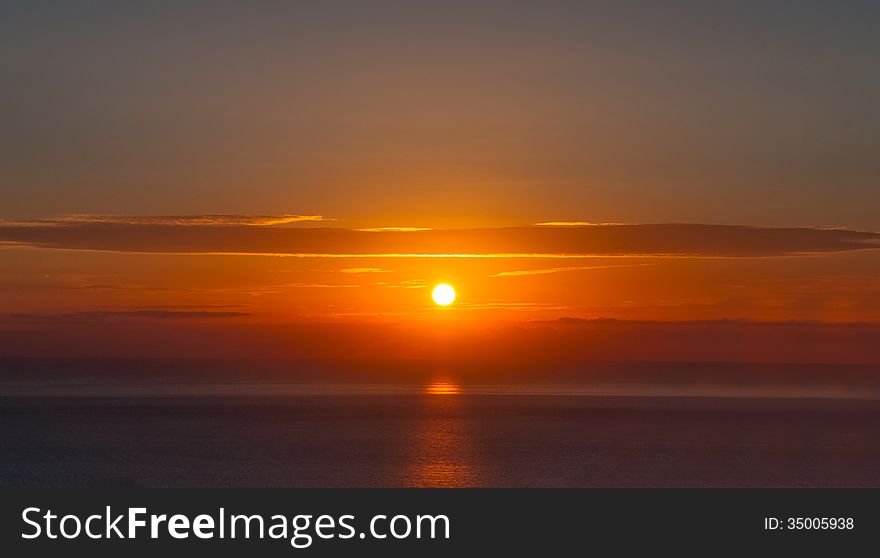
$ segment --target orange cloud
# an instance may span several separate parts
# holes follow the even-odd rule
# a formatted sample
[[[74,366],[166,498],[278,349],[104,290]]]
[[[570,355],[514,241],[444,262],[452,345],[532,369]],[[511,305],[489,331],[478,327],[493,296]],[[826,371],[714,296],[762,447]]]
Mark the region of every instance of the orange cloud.
[[[224,214],[190,215],[142,216],[108,215],[71,214],[51,219],[29,220],[14,220],[0,221],[0,226],[33,227],[96,224],[145,225],[204,226],[271,226],[307,222],[315,222],[328,221],[325,217],[317,215],[232,215]]]
[[[609,226],[618,225],[623,223],[596,222],[578,221],[549,221],[547,222],[539,222],[534,224],[537,226],[562,227],[598,226]]]
[[[381,268],[369,267],[358,267],[356,268],[346,268],[339,270],[343,273],[353,274],[374,273],[389,273],[392,271]]]
[[[145,253],[274,255],[306,257],[411,256],[444,257],[580,257],[605,256],[745,257],[780,256],[828,253],[877,248],[880,233],[859,231],[804,228],[771,228],[693,224],[602,225],[583,227],[552,227],[534,226],[495,228],[418,230],[414,231],[386,230],[380,234],[356,229],[332,228],[298,228],[255,226],[281,222],[284,217],[165,217],[157,221],[139,217],[70,222],[64,227],[57,223],[24,227],[0,224],[0,242],[15,242],[36,247]],[[223,226],[191,226],[209,223],[227,223]],[[304,217],[286,217],[289,223]]]
[[[582,266],[559,267],[538,269],[507,271],[496,273],[489,276],[491,278],[520,276],[541,275],[562,272],[578,271],[627,267],[640,267],[654,264],[625,264],[623,265]]]
[[[411,232],[426,231],[433,230],[429,228],[417,227],[376,227],[374,228],[360,228],[355,230],[362,232]]]

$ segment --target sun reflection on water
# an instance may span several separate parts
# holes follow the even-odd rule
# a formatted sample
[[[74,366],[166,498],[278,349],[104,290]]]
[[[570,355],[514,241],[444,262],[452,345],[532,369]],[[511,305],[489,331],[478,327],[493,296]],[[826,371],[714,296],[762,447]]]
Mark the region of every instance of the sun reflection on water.
[[[448,379],[436,379],[424,386],[423,393],[427,396],[423,399],[416,426],[413,432],[407,468],[407,486],[420,487],[462,487],[479,485],[478,471],[474,468],[474,450],[466,422],[462,418],[465,401],[462,397],[448,397],[462,394],[462,389],[459,384]]]
[[[458,384],[445,380],[439,380],[431,383],[425,387],[425,393],[429,395],[457,395],[461,393],[461,388]]]

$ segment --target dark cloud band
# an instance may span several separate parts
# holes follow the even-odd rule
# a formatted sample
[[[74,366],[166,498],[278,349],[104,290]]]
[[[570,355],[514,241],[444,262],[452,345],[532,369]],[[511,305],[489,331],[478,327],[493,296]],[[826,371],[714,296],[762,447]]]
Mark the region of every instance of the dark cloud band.
[[[157,253],[202,253],[337,256],[397,255],[402,256],[466,255],[480,257],[530,255],[563,256],[661,256],[734,257],[775,256],[837,252],[880,247],[880,233],[838,229],[796,228],[771,228],[694,224],[638,224],[553,227],[541,226],[470,229],[402,230],[368,231],[353,229],[320,227],[310,228],[258,227],[238,223],[197,226],[177,216],[176,221],[138,222],[125,220],[68,223],[63,226],[53,223],[25,226],[0,224],[0,243],[15,243],[45,248]]]

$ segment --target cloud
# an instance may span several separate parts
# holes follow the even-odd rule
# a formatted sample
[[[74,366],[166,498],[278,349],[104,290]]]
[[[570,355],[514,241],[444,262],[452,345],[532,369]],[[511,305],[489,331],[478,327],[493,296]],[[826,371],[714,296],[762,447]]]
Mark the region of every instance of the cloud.
[[[374,273],[391,273],[392,271],[381,268],[369,267],[359,267],[355,268],[345,268],[339,271],[343,273],[353,274]]]
[[[544,222],[535,223],[536,226],[561,227],[571,227],[594,226],[612,226],[621,224],[623,223],[617,223],[599,222],[599,223],[583,221],[550,221]]]
[[[335,284],[319,283],[296,282],[290,283],[259,285],[251,287],[212,289],[212,292],[253,296],[277,295],[286,293],[293,289],[326,289],[349,288],[357,288],[361,285],[351,284]]]
[[[435,328],[413,327],[409,320],[376,320],[335,321],[331,318],[364,314],[338,314],[324,321],[273,323],[247,319],[187,320],[183,314],[164,314],[157,320],[135,315],[87,312],[61,320],[45,316],[24,323],[0,314],[0,365],[17,358],[94,358],[96,363],[108,363],[111,358],[156,359],[182,357],[186,377],[195,378],[203,371],[215,375],[214,366],[192,366],[191,358],[205,358],[220,364],[291,359],[310,362],[309,366],[280,366],[274,380],[312,373],[315,380],[327,382],[324,371],[312,369],[312,363],[341,364],[340,355],[350,355],[351,380],[386,378],[393,382],[421,373],[436,373],[436,363],[443,362],[444,372],[458,371],[475,384],[498,382],[498,372],[513,383],[525,373],[531,380],[546,382],[551,378],[617,382],[628,381],[619,366],[626,362],[645,362],[643,381],[662,376],[666,382],[692,381],[712,384],[714,380],[742,383],[749,369],[740,363],[786,363],[776,377],[761,369],[747,377],[772,384],[795,377],[798,383],[824,382],[837,385],[844,379],[840,363],[867,363],[857,377],[880,386],[878,339],[880,323],[754,322],[739,320],[659,322],[570,318],[556,321],[492,325],[479,321],[462,321],[444,333],[444,342],[439,344]],[[823,363],[804,376],[787,367],[792,362]],[[263,366],[239,366],[240,375],[249,377]],[[27,371],[14,364],[5,369],[32,381]],[[127,378],[138,378],[136,368],[125,368]],[[493,304],[508,306],[501,299]]]
[[[15,313],[7,315],[14,319],[37,320],[48,320],[52,321],[60,319],[89,320],[98,320],[120,318],[174,319],[215,318],[232,318],[249,316],[249,313],[229,311],[180,310],[147,309],[143,310],[117,311],[85,311],[61,314],[29,314]]]
[[[564,227],[529,226],[496,228],[442,229],[411,231],[387,230],[380,234],[354,229],[319,227],[308,228],[252,226],[253,223],[270,223],[267,217],[236,217],[245,224],[218,226],[192,226],[201,219],[190,217],[181,222],[141,222],[139,218],[71,223],[61,227],[57,223],[22,227],[0,223],[0,242],[12,242],[42,248],[176,254],[268,255],[298,257],[495,257],[540,258],[629,257],[759,257],[831,253],[880,247],[880,233],[835,229],[746,227],[742,226],[691,224],[604,225]]]
[[[615,268],[630,267],[640,267],[655,264],[627,264],[623,265],[582,266],[559,267],[538,269],[507,271],[497,273],[489,276],[491,278],[521,276],[540,275],[562,272],[578,271]]]
[[[294,288],[359,288],[361,285],[351,284],[333,284],[311,283],[293,283],[285,285],[285,287]]]
[[[60,288],[71,290],[98,290],[133,291],[165,292],[186,293],[194,293],[201,292],[197,289],[174,287],[164,287],[145,285],[115,283],[85,283],[87,284],[71,285],[64,286]]]
[[[411,280],[404,280],[397,283],[388,283],[384,282],[375,284],[380,286],[394,288],[399,288],[414,289],[427,288],[428,284],[425,280],[419,279],[415,279]]]
[[[0,221],[0,226],[32,227],[99,224],[170,226],[271,226],[307,222],[315,222],[328,221],[326,217],[315,215],[230,215],[226,214],[192,215],[140,216],[73,214],[51,219],[37,220],[10,220]]]
[[[428,231],[433,229],[428,228],[416,227],[378,227],[374,228],[365,228],[355,229],[356,231],[365,232],[409,232]]]

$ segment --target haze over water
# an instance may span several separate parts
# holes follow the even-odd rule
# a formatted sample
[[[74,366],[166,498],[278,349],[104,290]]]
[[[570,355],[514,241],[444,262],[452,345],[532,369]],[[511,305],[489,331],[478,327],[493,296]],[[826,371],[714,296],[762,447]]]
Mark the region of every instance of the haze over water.
[[[879,451],[873,442],[880,434],[880,399],[875,388],[798,388],[747,386],[682,387],[676,393],[646,384],[586,385],[461,385],[445,377],[423,384],[215,384],[114,386],[77,383],[55,391],[53,397],[34,396],[34,385],[4,386],[7,397],[0,399],[0,484],[7,486],[241,486],[271,487],[384,486],[442,487],[575,486],[872,486],[880,482]]]

